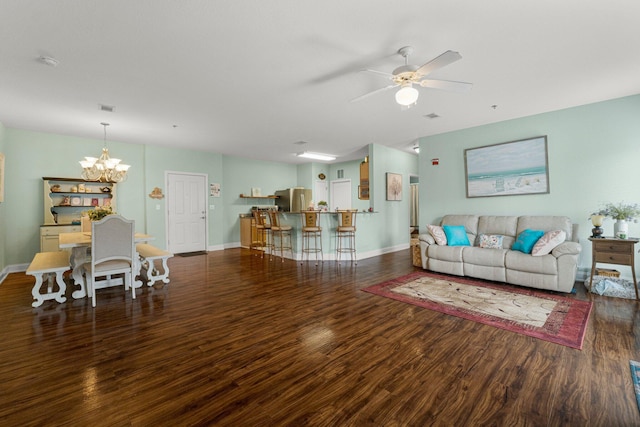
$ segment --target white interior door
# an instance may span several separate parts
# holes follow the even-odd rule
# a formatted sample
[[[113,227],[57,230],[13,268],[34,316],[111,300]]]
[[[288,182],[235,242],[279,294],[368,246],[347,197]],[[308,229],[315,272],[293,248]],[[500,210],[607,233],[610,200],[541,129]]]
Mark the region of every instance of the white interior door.
[[[343,210],[346,209],[351,209],[352,205],[351,188],[351,179],[346,179],[344,180],[339,180],[331,181],[330,186],[330,210],[334,211],[337,209]]]
[[[207,214],[206,207],[207,198],[206,189],[206,183],[207,179],[205,175],[168,172],[167,179],[168,250],[174,253],[180,253],[200,251],[206,250],[206,218]]]

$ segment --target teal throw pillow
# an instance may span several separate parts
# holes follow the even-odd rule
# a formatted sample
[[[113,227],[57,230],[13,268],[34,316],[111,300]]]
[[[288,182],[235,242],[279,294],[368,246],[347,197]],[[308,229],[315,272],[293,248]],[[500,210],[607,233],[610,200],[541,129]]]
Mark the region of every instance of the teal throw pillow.
[[[538,230],[525,229],[518,236],[515,242],[510,249],[520,251],[526,254],[531,254],[533,248],[536,242],[544,235],[543,231]]]
[[[447,240],[447,246],[471,246],[467,235],[464,226],[443,225],[443,227]]]

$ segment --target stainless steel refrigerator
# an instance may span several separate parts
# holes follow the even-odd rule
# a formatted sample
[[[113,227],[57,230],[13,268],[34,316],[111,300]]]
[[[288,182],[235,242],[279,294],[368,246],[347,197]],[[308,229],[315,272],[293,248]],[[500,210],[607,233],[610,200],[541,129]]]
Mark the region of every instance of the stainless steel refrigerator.
[[[300,212],[300,211],[308,208],[312,200],[312,190],[303,188],[288,188],[290,189],[276,191],[275,195],[279,197],[276,200],[276,204],[279,208],[279,210],[286,212]]]

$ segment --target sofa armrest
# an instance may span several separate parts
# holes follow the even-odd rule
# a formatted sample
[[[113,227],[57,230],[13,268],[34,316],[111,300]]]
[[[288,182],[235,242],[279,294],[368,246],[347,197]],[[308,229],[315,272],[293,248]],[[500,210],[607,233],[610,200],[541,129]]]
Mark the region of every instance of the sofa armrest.
[[[578,243],[570,241],[565,241],[552,250],[551,254],[557,258],[563,255],[579,255],[583,247]]]
[[[420,234],[419,237],[419,241],[424,242],[425,242],[430,245],[432,245],[436,243],[435,240],[431,234],[426,233],[424,234]]]

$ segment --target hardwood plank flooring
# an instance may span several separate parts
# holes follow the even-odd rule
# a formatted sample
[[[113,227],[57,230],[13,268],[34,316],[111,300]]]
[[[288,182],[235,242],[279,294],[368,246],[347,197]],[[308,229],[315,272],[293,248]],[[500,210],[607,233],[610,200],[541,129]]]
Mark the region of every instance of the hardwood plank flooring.
[[[410,254],[404,251],[358,261],[358,264],[325,262],[323,266],[264,260],[243,249],[231,249],[192,257],[175,257],[170,260],[171,283],[138,290],[136,301],[121,288],[98,290],[97,308],[92,308],[89,299],[74,300],[68,285],[66,304],[47,301],[39,308],[31,309],[33,278],[22,273],[10,274],[0,287],[0,426],[88,425],[97,426],[160,426],[169,425],[292,426],[416,426],[439,425],[472,426],[640,426],[640,418],[629,372],[628,359],[640,360],[640,304],[635,301],[587,295],[581,282],[573,298],[594,300],[583,351],[561,346],[413,306],[360,291],[364,287],[413,272]]]

